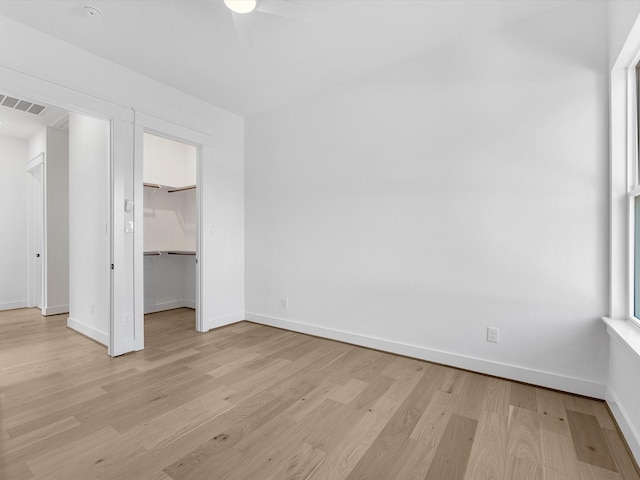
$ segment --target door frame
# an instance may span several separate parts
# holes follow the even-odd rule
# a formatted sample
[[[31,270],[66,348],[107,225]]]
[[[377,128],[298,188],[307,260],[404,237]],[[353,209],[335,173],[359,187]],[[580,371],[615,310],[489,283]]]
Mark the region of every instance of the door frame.
[[[27,237],[28,247],[28,263],[27,267],[28,271],[28,307],[32,308],[36,306],[42,310],[45,304],[46,287],[47,285],[45,253],[46,237],[46,223],[45,219],[46,199],[46,170],[45,153],[41,152],[26,164],[27,184],[27,209],[28,227]],[[40,198],[39,221],[41,230],[40,245],[34,245],[33,230],[35,210],[35,206],[33,202],[33,195],[36,188],[40,190]],[[34,252],[37,246],[40,253],[40,295],[39,306],[36,297],[36,293],[34,287],[33,268],[34,270]],[[33,177],[33,170],[39,170],[40,176],[40,185],[36,187],[36,183]]]
[[[165,120],[136,111],[134,115],[134,134],[135,138],[134,159],[134,204],[139,207],[134,209],[134,223],[137,227],[134,231],[134,260],[135,322],[137,350],[144,348],[144,254],[143,231],[144,218],[143,205],[143,177],[144,153],[143,144],[144,132],[196,147],[196,259],[196,291],[195,304],[196,316],[195,329],[199,332],[205,332],[202,296],[202,264],[203,260],[202,243],[203,186],[202,175],[204,152],[210,142],[210,136]]]
[[[114,142],[114,123],[127,126],[132,136],[133,126],[133,113],[132,109],[105,99],[97,95],[84,92],[76,88],[66,86],[10,68],[0,64],[0,89],[17,97],[54,106],[72,112],[105,120],[111,122],[111,128],[110,132],[112,147]],[[118,299],[125,295],[122,288],[115,290],[111,281],[109,323],[108,339],[106,343],[108,354],[114,356],[114,351],[121,351],[121,339],[114,337],[111,333],[114,323],[114,311],[113,307],[114,299]],[[114,159],[114,155],[119,155],[131,145],[125,146],[119,141],[118,149],[111,148],[108,168],[113,171],[115,161],[121,159]],[[133,152],[128,152],[124,161],[118,161],[118,169],[127,168],[126,163],[132,164]],[[113,181],[111,182],[109,202],[112,210],[114,209]],[[107,227],[113,233],[113,220]],[[114,255],[114,248],[112,243],[111,248],[112,259]],[[128,267],[133,273],[133,265],[122,265]],[[99,338],[94,340],[103,343]],[[111,234],[109,241],[113,242]],[[123,173],[118,171],[118,176]]]

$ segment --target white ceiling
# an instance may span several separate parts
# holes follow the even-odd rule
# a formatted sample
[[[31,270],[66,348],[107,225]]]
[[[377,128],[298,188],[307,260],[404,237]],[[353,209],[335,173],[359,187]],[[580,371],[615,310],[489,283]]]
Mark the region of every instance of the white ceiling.
[[[0,0],[0,14],[4,15],[235,113],[248,116],[325,89],[359,76],[423,54],[440,45],[477,32],[499,28],[566,3],[561,0],[258,0],[260,10],[283,10],[286,16],[256,11],[241,17],[253,37],[250,44],[240,43],[232,15],[221,0]],[[86,4],[94,5],[105,14],[101,19],[89,18],[80,8]]]

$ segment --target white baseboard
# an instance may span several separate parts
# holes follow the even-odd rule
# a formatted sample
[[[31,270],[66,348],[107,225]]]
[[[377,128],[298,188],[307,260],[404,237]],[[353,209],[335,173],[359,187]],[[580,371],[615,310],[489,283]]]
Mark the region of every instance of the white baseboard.
[[[295,321],[246,312],[245,319],[253,322],[357,345],[442,364],[477,372],[536,385],[600,399],[605,399],[605,385],[583,379],[556,374],[518,366],[510,365],[420,346],[407,344],[350,332],[343,331]]]
[[[206,331],[239,322],[245,320],[245,313],[241,311],[240,313],[232,314],[215,318],[216,319],[205,319],[204,331]]]
[[[0,311],[5,310],[10,310],[22,308],[27,308],[28,304],[27,300],[22,300],[24,301],[6,302],[0,303]]]
[[[195,299],[181,299],[180,302],[179,301],[181,307],[196,309],[196,304]]]
[[[67,327],[76,331],[108,347],[108,334],[100,331],[92,327],[72,318],[67,318]]]
[[[66,313],[69,313],[69,306],[67,305],[63,305],[61,306],[47,307],[42,309],[42,315],[46,316],[55,315]]]
[[[166,302],[151,304],[146,304],[144,307],[144,314],[153,313],[179,308],[182,306],[179,301],[174,301]]]
[[[607,388],[606,395],[606,400],[609,407],[637,463],[640,463],[640,434],[629,420],[629,416],[614,392]]]
[[[144,314],[159,312],[185,307],[195,309],[196,307],[195,300],[186,300],[183,299],[179,300],[150,304],[146,304],[144,308]]]

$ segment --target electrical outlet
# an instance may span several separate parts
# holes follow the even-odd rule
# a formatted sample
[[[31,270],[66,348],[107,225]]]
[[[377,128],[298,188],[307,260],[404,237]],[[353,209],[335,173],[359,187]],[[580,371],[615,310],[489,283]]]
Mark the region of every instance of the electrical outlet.
[[[494,343],[498,343],[499,339],[499,329],[496,327],[487,327],[487,341],[490,342]]]
[[[281,297],[281,307],[284,308],[288,308],[289,305],[288,298],[283,297],[282,299]]]

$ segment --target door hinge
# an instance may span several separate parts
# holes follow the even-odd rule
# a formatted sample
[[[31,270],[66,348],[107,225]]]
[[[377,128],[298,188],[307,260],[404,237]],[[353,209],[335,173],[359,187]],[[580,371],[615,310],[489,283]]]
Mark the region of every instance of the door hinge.
[[[111,270],[114,270],[114,265],[112,262],[111,266]]]

